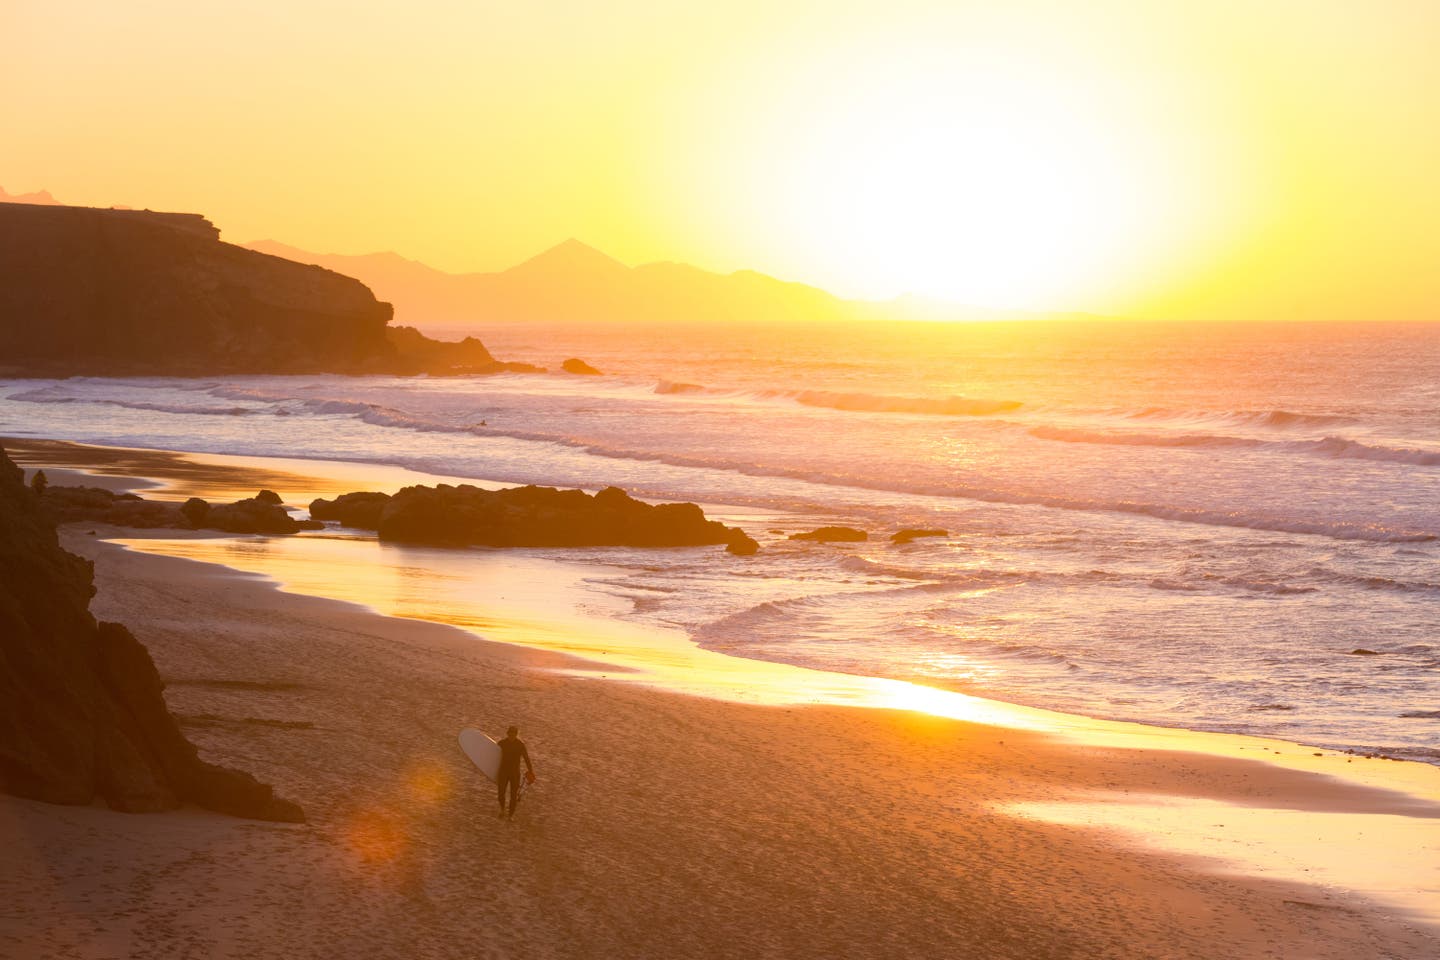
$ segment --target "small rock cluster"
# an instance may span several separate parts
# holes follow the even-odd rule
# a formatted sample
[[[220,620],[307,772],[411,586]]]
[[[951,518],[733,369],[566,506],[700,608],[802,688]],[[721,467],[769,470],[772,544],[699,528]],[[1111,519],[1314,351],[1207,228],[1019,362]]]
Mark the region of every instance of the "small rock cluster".
[[[284,508],[280,497],[272,491],[262,490],[256,496],[226,504],[212,504],[200,498],[192,498],[181,504],[159,501],[148,501],[135,495],[88,487],[49,486],[40,501],[56,523],[86,521],[149,529],[161,528],[206,529],[236,533],[290,534],[302,530],[323,528],[324,524],[314,520],[295,520]]]

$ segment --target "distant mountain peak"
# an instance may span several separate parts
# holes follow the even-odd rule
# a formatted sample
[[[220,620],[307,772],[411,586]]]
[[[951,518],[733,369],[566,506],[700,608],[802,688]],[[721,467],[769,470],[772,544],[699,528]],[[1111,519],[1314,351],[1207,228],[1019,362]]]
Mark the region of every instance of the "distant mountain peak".
[[[48,190],[43,190],[26,194],[9,194],[4,188],[0,186],[0,202],[20,203],[38,205],[60,205]]]
[[[509,269],[505,273],[535,273],[561,271],[568,273],[577,271],[598,272],[629,271],[626,265],[597,249],[574,238],[567,239]]]

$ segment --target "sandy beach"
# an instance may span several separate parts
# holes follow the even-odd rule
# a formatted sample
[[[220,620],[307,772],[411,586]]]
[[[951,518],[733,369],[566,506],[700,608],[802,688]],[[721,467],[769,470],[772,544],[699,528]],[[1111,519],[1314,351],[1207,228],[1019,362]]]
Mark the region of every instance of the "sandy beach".
[[[749,703],[612,677],[625,668],[519,642],[547,632],[497,601],[489,624],[472,628],[383,615],[363,605],[279,590],[272,578],[107,543],[134,532],[81,526],[62,532],[67,548],[96,562],[95,615],[127,624],[148,647],[166,681],[169,706],[208,759],[243,766],[303,806],[310,822],[292,827],[191,812],[138,816],[0,797],[0,842],[8,861],[0,881],[0,955],[20,957],[972,957],[1055,958],[1433,957],[1440,953],[1440,926],[1402,900],[1383,903],[1342,887],[1222,868],[1223,845],[1188,856],[1165,844],[1165,804],[1207,817],[1210,837],[1263,812],[1271,832],[1314,833],[1357,815],[1433,841],[1440,821],[1440,770],[1419,764],[1356,760],[1239,737],[1203,737],[1077,721],[1066,735],[1003,724],[1001,709],[981,723],[910,710],[824,704]],[[259,470],[206,458],[33,444],[13,450],[18,462],[149,478],[171,497],[274,485],[293,503],[344,484],[273,462]],[[474,725],[493,733],[518,722],[541,777],[512,823],[496,818],[492,789],[455,748],[456,731]],[[1155,843],[1040,810],[1128,796],[1137,801],[1132,819]],[[560,584],[551,601],[557,623],[573,623],[574,597]]]

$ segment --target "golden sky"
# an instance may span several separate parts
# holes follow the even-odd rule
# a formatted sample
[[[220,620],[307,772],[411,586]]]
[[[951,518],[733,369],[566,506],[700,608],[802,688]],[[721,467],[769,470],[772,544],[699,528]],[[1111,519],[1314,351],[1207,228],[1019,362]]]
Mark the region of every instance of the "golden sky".
[[[272,238],[321,253],[393,250],[450,271],[500,269],[573,235],[629,263],[678,259],[721,271],[748,267],[860,297],[913,293],[977,304],[1199,319],[1440,319],[1440,3],[1435,0],[1051,0],[786,3],[770,0],[575,3],[414,0],[404,3],[7,0],[0,16],[0,184],[12,193],[48,189],[64,202],[205,212],[235,242]]]

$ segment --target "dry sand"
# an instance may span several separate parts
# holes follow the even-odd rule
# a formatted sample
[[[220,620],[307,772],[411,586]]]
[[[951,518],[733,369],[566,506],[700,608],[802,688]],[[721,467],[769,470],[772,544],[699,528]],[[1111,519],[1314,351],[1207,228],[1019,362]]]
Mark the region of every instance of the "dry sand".
[[[269,825],[191,811],[146,817],[0,798],[0,957],[959,957],[1432,958],[1440,955],[1437,931],[1336,889],[1219,875],[1194,859],[1140,850],[1107,832],[1044,823],[1003,812],[1011,803],[1055,803],[1088,792],[1125,790],[1312,813],[1362,810],[1435,824],[1440,807],[1389,792],[1255,760],[1079,743],[1046,735],[898,711],[834,707],[765,707],[694,697],[552,669],[579,665],[557,654],[483,641],[449,626],[379,616],[357,606],[291,594],[214,565],[131,553],[72,529],[66,544],[97,561],[96,615],[126,622],[148,646],[168,684],[167,699],[207,758],[250,770],[305,807],[309,825]],[[514,718],[531,747],[541,780],[513,822],[496,819],[493,793],[453,745],[462,726],[496,727]]]

